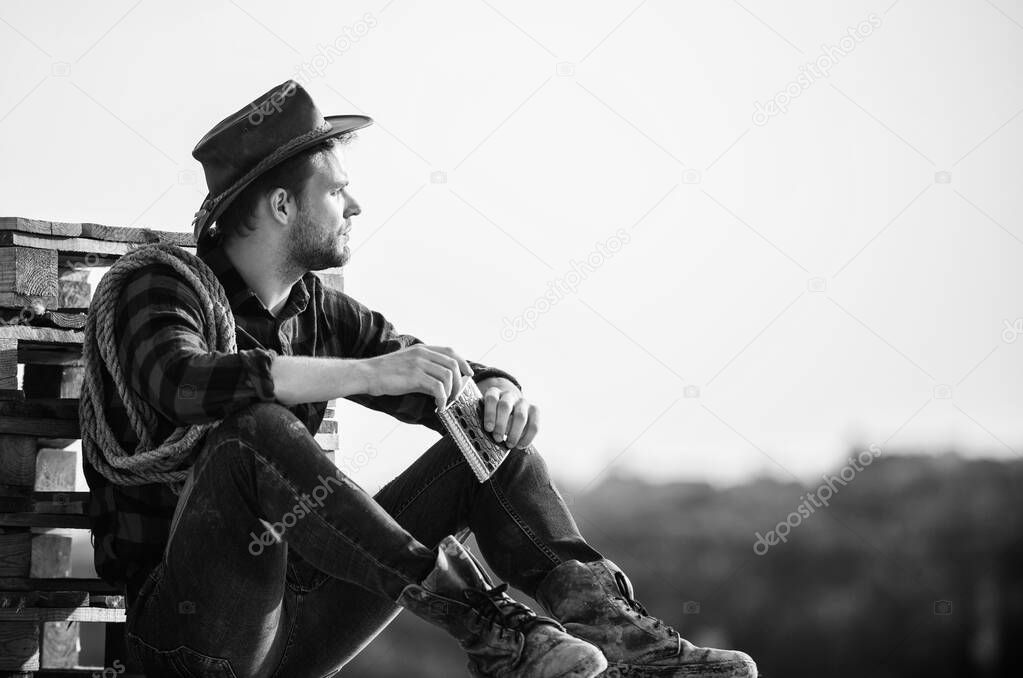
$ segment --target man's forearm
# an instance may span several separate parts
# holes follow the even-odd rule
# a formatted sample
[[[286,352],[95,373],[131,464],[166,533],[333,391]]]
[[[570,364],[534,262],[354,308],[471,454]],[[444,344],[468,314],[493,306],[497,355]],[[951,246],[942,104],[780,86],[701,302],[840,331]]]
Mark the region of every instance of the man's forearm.
[[[365,366],[362,360],[325,357],[291,356],[279,355],[274,357],[271,366],[275,397],[278,402],[287,406],[299,403],[324,401],[369,392]]]

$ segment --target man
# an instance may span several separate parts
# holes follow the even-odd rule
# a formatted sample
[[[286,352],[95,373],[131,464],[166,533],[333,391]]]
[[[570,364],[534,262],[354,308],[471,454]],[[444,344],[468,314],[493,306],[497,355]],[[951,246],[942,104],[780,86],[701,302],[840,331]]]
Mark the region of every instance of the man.
[[[538,412],[512,375],[395,331],[389,320],[348,295],[326,287],[312,271],[346,264],[351,220],[360,213],[339,148],[373,120],[357,115],[323,117],[300,84],[288,80],[222,121],[199,142],[192,155],[202,163],[210,191],[193,224],[200,257],[222,284],[236,323],[238,353],[213,352],[205,338],[206,302],[172,267],[160,262],[136,269],[119,295],[114,332],[123,371],[132,391],[161,415],[153,439],[162,440],[175,428],[220,421],[204,438],[179,498],[160,482],[133,486],[112,483],[88,464],[98,572],[107,580],[128,582],[128,646],[150,675],[331,676],[362,649],[404,608],[449,632],[466,650],[472,675],[501,678],[624,676],[756,676],[755,664],[744,653],[695,647],[637,603],[625,574],[586,543],[550,478],[543,458],[526,449],[538,433]],[[327,459],[315,439],[328,400],[341,397],[441,433],[442,438],[372,498]],[[485,428],[512,451],[492,478],[480,484],[434,412],[459,392],[464,378],[474,379],[485,397]],[[542,603],[548,615],[539,615],[491,583],[461,543],[471,531],[495,574]],[[106,413],[127,447],[136,443],[115,388]]]

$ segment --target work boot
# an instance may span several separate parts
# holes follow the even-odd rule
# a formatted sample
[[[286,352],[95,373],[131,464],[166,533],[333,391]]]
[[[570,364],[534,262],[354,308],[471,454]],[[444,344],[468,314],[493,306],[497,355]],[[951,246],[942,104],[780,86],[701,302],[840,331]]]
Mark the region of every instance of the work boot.
[[[406,585],[396,602],[418,616],[445,629],[459,641],[469,656],[468,668],[476,678],[594,678],[607,667],[607,661],[596,647],[565,632],[565,628],[556,620],[539,616],[528,607],[515,601],[505,593],[507,583],[495,587],[469,553],[454,537],[447,536],[439,544],[436,566],[419,585]]]
[[[536,598],[549,613],[561,622],[569,633],[592,643],[602,650],[610,666],[604,676],[620,678],[757,678],[757,668],[751,657],[743,652],[698,647],[681,637],[678,632],[660,620],[649,615],[644,607],[634,599],[632,585],[624,573],[612,561],[604,560],[586,563],[575,560],[566,561],[550,572],[538,586]]]

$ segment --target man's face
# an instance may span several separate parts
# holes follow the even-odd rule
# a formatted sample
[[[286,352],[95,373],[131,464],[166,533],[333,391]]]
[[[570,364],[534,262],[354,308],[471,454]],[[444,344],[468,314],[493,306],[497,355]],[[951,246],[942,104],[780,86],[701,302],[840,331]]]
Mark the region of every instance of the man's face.
[[[336,146],[332,151],[320,154],[315,161],[316,169],[308,181],[300,200],[301,204],[288,246],[290,260],[304,270],[314,271],[346,265],[350,257],[347,232],[350,228],[350,217],[360,214],[359,205],[347,190],[348,178],[341,159],[340,151]]]

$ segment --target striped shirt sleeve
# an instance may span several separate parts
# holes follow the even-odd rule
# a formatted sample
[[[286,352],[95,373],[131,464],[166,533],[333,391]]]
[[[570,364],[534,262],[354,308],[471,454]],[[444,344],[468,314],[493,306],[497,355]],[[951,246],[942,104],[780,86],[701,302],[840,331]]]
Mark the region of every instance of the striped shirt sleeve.
[[[424,342],[409,334],[398,333],[391,322],[381,313],[370,308],[343,292],[330,288],[324,288],[324,301],[328,322],[332,324],[331,330],[340,340],[337,357],[350,358],[370,358],[400,350]],[[349,400],[378,411],[384,412],[404,422],[424,425],[443,434],[447,431],[437,417],[435,411],[436,404],[433,396],[420,393],[410,393],[402,395],[373,396],[368,394],[355,394],[345,397]],[[503,370],[466,359],[474,371],[473,380],[478,382],[488,377],[499,376],[507,378],[521,390],[521,386],[516,378]]]
[[[141,267],[127,279],[118,303],[115,318],[115,334],[121,365],[131,388],[158,412],[177,426],[199,424],[217,420],[252,403],[276,401],[270,368],[277,351],[259,348],[230,353],[211,350],[205,340],[202,307],[195,291],[169,266],[157,263]]]

